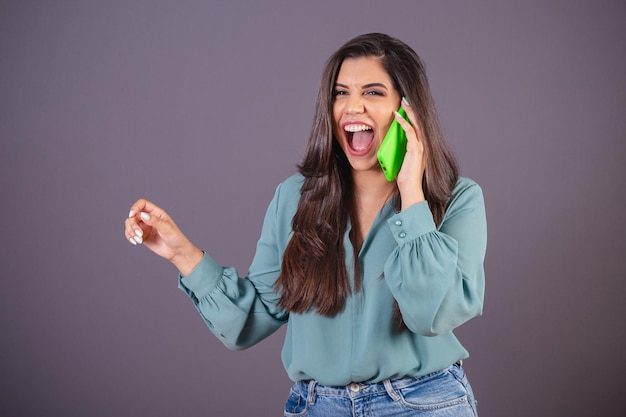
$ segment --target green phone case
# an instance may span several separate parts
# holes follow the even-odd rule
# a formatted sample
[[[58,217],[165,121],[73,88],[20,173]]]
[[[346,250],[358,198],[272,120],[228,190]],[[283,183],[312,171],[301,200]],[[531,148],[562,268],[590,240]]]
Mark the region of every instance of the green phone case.
[[[407,138],[404,130],[400,125],[395,118],[394,118],[387,133],[384,138],[377,153],[378,160],[387,180],[390,182],[394,181],[402,165],[406,151]],[[405,120],[409,121],[404,109],[402,107],[397,111]]]

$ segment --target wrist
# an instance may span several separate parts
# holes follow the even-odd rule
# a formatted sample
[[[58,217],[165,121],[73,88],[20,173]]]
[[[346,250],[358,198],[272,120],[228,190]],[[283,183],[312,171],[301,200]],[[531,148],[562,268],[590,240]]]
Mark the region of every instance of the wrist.
[[[425,197],[423,192],[421,188],[418,190],[414,190],[411,192],[403,192],[400,189],[401,203],[401,209],[402,211],[412,206],[421,202],[425,201]]]
[[[203,251],[191,244],[189,248],[173,256],[170,261],[178,270],[183,276],[186,276],[194,270],[201,261],[204,255]]]

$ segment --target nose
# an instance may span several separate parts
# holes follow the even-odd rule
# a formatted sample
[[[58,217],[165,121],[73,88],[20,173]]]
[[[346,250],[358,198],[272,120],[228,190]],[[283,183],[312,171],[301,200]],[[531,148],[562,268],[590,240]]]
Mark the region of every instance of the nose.
[[[354,114],[363,113],[364,111],[364,106],[361,95],[351,95],[346,106],[346,113],[350,114]]]

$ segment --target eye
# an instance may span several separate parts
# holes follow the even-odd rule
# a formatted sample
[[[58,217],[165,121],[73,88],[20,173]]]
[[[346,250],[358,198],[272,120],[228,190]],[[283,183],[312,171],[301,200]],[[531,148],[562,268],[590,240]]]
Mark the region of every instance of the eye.
[[[340,96],[344,96],[348,94],[347,91],[343,90],[335,90],[333,93],[334,97]]]
[[[364,95],[379,96],[384,96],[383,92],[376,90],[366,90],[368,91],[364,92]]]

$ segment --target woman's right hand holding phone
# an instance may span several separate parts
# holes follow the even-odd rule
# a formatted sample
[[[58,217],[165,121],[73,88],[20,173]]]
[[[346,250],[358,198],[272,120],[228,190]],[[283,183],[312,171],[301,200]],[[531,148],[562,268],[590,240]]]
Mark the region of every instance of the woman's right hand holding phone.
[[[396,179],[397,184],[401,195],[402,203],[402,210],[425,200],[424,191],[422,185],[423,177],[425,172],[426,160],[422,128],[414,110],[406,99],[402,98],[402,106],[409,117],[410,123],[405,120],[397,113],[395,117],[398,122],[405,132],[407,139],[406,153],[400,170]]]
[[[156,254],[172,262],[183,275],[188,275],[199,263],[203,256],[203,252],[190,242],[167,213],[156,205],[145,199],[140,199],[131,206],[128,218],[125,221],[125,237],[133,245],[142,244]]]

